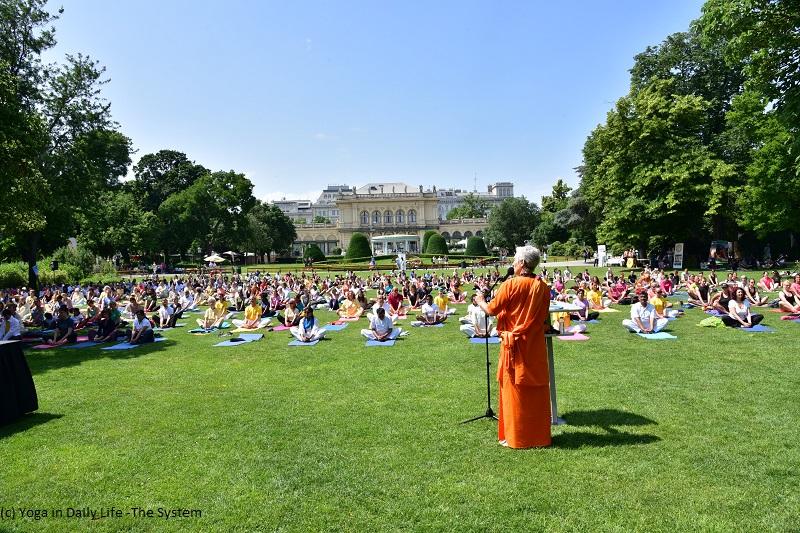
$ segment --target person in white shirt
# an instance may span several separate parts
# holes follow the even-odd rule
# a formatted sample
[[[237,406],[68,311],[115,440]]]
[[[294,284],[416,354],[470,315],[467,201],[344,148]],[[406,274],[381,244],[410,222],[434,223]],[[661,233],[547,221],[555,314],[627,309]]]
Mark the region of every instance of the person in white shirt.
[[[158,326],[163,329],[167,327],[174,312],[174,311],[167,298],[162,299],[162,305],[159,307],[157,315],[153,317]]]
[[[395,327],[391,319],[387,316],[384,308],[380,307],[376,311],[374,316],[370,319],[370,329],[361,329],[361,334],[369,340],[384,341],[396,339],[401,332],[401,328]]]
[[[472,294],[472,303],[468,307],[468,311],[467,316],[462,318],[462,321],[466,319],[466,322],[460,326],[460,331],[470,338],[475,337],[485,338],[498,336],[497,330],[493,325],[493,320],[487,317],[486,313],[476,304],[476,295]]]
[[[138,309],[133,322],[133,329],[130,336],[129,343],[134,344],[152,343],[155,339],[151,323],[147,318],[143,309]]]
[[[180,300],[181,308],[186,311],[190,310],[195,309],[197,305],[193,296],[189,289],[184,289],[183,294]]]
[[[647,334],[659,332],[668,324],[667,318],[658,318],[654,305],[648,303],[646,291],[641,291],[638,295],[638,302],[631,306],[630,314],[631,318],[622,321],[623,325],[635,333],[643,333]]]
[[[374,317],[375,318],[379,309],[383,309],[386,315],[392,316],[390,313],[391,309],[389,304],[386,300],[384,293],[379,292],[376,299],[376,303],[372,307],[372,312],[366,314],[367,318],[371,321]]]
[[[417,321],[411,323],[412,326],[430,325],[434,325],[442,322],[446,319],[446,315],[441,315],[438,307],[433,304],[433,296],[429,294],[426,297],[425,302],[420,309],[421,313],[417,317]]]
[[[728,315],[720,317],[727,327],[733,327],[750,328],[760,323],[764,317],[760,314],[752,314],[750,310],[750,302],[746,297],[744,289],[740,287],[735,290],[734,296],[730,301],[728,305],[729,309]]]
[[[12,312],[11,308],[5,308],[2,312],[2,320],[0,320],[0,340],[4,341],[13,340],[21,340],[21,326],[20,322]]]
[[[304,311],[304,317],[299,321],[298,325],[290,328],[290,332],[295,338],[301,342],[311,342],[323,339],[327,331],[323,328],[319,328],[317,319],[313,316],[313,307],[306,307]]]

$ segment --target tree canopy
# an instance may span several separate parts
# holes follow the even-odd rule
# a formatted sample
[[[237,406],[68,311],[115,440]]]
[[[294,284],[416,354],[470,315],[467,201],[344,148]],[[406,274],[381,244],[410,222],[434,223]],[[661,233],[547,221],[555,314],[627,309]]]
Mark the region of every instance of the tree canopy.
[[[485,235],[491,245],[509,249],[522,245],[530,239],[532,231],[539,223],[541,216],[538,206],[523,197],[512,197],[506,199],[489,213],[488,224]]]

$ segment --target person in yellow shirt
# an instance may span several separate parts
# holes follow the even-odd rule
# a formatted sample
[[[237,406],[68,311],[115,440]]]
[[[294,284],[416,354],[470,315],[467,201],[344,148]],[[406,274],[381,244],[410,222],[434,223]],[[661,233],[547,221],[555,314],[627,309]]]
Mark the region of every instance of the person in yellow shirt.
[[[214,297],[210,297],[207,302],[209,306],[205,312],[202,319],[197,319],[197,323],[201,328],[208,329],[220,326],[226,317],[227,311],[223,302],[217,302]]]
[[[444,289],[440,289],[438,295],[434,299],[433,303],[438,309],[438,314],[441,316],[446,316],[454,314],[456,310],[448,307],[449,303],[449,298],[445,292]]]
[[[590,306],[590,310],[600,310],[606,308],[608,305],[608,299],[604,299],[597,283],[593,282],[591,285],[591,289],[586,293],[586,297],[588,301]]]
[[[668,309],[672,307],[672,303],[667,300],[662,289],[658,288],[655,290],[656,296],[650,299],[650,302],[654,307],[658,318],[677,318],[682,312],[682,310]]]
[[[347,298],[341,303],[337,312],[342,319],[356,319],[360,318],[365,309],[357,302],[354,292],[351,290],[347,292]]]
[[[244,309],[245,316],[244,320],[231,320],[239,329],[257,329],[265,326],[269,323],[269,319],[261,319],[262,309],[257,296],[251,297],[249,305]]]

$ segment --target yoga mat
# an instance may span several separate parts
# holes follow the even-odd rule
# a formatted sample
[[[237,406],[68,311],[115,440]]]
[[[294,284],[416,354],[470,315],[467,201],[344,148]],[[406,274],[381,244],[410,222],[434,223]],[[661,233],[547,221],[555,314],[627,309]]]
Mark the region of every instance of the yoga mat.
[[[367,347],[382,346],[394,346],[395,342],[395,340],[391,339],[393,340],[382,341],[384,342],[373,340],[369,340],[365,343]]]
[[[439,328],[444,327],[444,323],[440,323],[432,325],[420,324],[416,324],[412,323],[411,325],[414,327],[435,327]]]
[[[619,311],[620,310],[609,308],[606,308],[602,309],[596,310],[597,312],[602,313],[618,313]]]
[[[264,328],[264,326],[260,326],[256,328],[239,328],[232,330],[231,329],[231,333],[244,333],[256,331]]]
[[[723,313],[717,310],[707,310],[709,311],[705,311],[705,313],[710,315],[719,317],[722,316],[727,316],[727,314],[725,313]]]
[[[641,333],[637,333],[637,335],[643,338],[650,340],[658,340],[677,339],[677,337],[668,333],[664,332],[660,332],[656,333],[647,334]]]
[[[264,335],[260,333],[254,334],[250,333],[252,334],[241,334],[240,333],[239,338],[246,339],[244,340],[250,342],[252,341],[256,341],[261,339],[265,336]]]
[[[53,348],[57,347],[56,345],[44,344],[38,344],[40,345],[33,346],[33,349],[41,350]]]
[[[792,322],[800,324],[800,318],[795,318],[797,319],[791,319]]]
[[[198,329],[193,329],[188,331],[188,333],[193,334],[206,334],[210,333],[213,329],[196,328]]]
[[[253,341],[250,341],[246,340],[235,342],[237,341],[228,340],[212,345],[215,347],[225,347],[238,346],[248,344]]]
[[[316,345],[319,341],[317,340],[306,343],[298,340],[294,340],[287,345],[290,346],[312,346]]]
[[[477,344],[485,344],[486,342],[486,338],[474,337],[473,337],[469,339],[470,343]],[[496,337],[489,337],[488,342],[490,344],[499,344],[500,342],[500,338]]]
[[[127,350],[135,348],[143,345],[141,344],[131,344],[127,342],[123,342],[109,347],[103,348],[101,349],[105,350]],[[156,337],[154,342],[160,342],[168,340],[162,337]]]
[[[332,324],[324,326],[325,331],[340,331],[346,328],[348,324],[334,325],[336,324]]]
[[[77,337],[77,341],[78,343],[85,342],[89,340],[89,337],[85,335],[83,335]]]
[[[90,347],[95,346],[101,344],[97,342],[88,341],[84,341],[86,342],[81,342],[76,344],[68,345],[65,346],[65,348],[72,349],[77,349]]]
[[[760,324],[747,328],[736,328],[745,332],[751,332],[756,333],[767,332],[771,333],[775,331],[774,329],[764,325]]]
[[[279,332],[277,331],[285,331],[290,329],[290,327],[284,325],[280,325],[275,327],[274,326],[273,331]]]
[[[559,336],[558,335],[557,339],[564,341],[585,341],[591,338],[580,333],[574,333],[576,334]]]
[[[592,319],[594,320],[582,321],[583,323],[592,324],[599,324],[600,322],[600,321],[596,319]]]

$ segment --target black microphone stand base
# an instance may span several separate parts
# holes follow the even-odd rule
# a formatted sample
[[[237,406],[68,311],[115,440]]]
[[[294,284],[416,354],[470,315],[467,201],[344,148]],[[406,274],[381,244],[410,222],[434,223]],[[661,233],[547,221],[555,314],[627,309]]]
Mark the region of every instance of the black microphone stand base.
[[[469,419],[462,421],[461,424],[464,424],[472,422],[483,419],[490,419],[499,420],[493,411],[489,406],[485,414]]]

